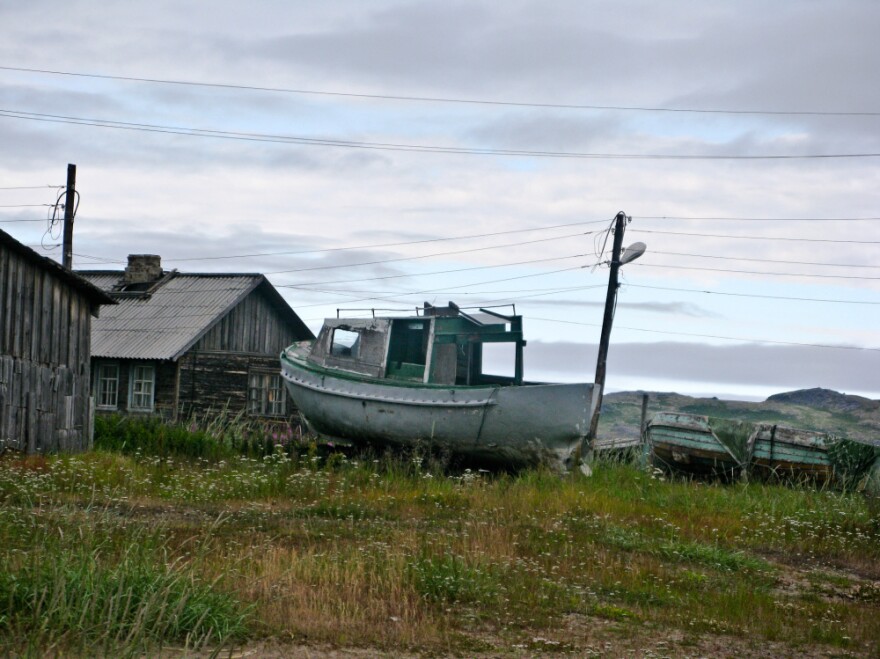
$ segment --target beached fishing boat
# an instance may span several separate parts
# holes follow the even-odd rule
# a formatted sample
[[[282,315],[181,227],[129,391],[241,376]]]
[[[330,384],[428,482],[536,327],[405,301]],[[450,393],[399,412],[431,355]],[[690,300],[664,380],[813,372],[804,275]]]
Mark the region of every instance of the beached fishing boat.
[[[730,477],[741,472],[746,462],[746,444],[752,427],[733,421],[691,414],[657,413],[647,424],[646,432],[654,463],[679,471],[695,474],[707,474]]]
[[[827,434],[775,425],[758,424],[748,441],[748,451],[750,458],[750,470],[755,476],[807,479],[825,482],[832,478],[834,471],[829,454],[829,448],[834,442]]]
[[[855,481],[865,475],[880,454],[877,447],[871,444],[833,436],[826,433],[767,424],[758,424],[748,440],[749,470],[753,476],[842,483]]]
[[[296,343],[281,354],[282,375],[289,392],[308,425],[321,435],[376,447],[422,447],[440,449],[474,462],[515,468],[543,464],[562,471],[578,464],[598,396],[598,389],[593,383],[565,384],[532,383],[523,380],[523,339],[521,315],[503,315],[487,308],[469,314],[450,302],[446,308],[427,304],[413,316],[327,319],[316,340]],[[484,348],[485,344],[512,343],[513,371],[504,377],[485,372]]]
[[[757,478],[834,483],[838,485],[857,485],[880,457],[880,447],[869,443],[836,437],[825,433],[769,424],[760,424],[688,414],[658,413],[648,423],[646,432],[655,464],[686,473],[730,476],[742,474]]]

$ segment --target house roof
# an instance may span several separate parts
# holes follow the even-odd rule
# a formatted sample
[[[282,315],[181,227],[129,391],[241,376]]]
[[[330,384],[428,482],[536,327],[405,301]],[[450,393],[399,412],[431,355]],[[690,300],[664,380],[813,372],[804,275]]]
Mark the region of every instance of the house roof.
[[[59,279],[67,283],[73,288],[82,292],[94,305],[92,313],[97,315],[98,305],[115,305],[116,301],[102,289],[79,275],[65,268],[57,262],[41,255],[32,249],[21,243],[4,231],[0,230],[0,243],[42,268],[50,272]]]
[[[126,293],[117,289],[123,275],[121,271],[79,271],[80,275],[102,289],[111,292],[119,304],[105,313],[92,327],[92,357],[173,360],[178,359],[230,311],[252,292],[260,288],[271,304],[289,324],[304,336],[313,336],[311,332],[263,274],[207,274],[165,273],[160,282],[146,293]]]

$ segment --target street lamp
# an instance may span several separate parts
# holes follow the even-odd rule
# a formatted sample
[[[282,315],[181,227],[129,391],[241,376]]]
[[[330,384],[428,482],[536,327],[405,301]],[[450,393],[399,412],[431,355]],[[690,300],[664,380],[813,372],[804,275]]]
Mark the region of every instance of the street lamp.
[[[588,450],[592,455],[593,445],[596,438],[605,381],[607,354],[616,301],[617,291],[619,287],[618,272],[621,266],[638,258],[646,251],[646,244],[642,242],[634,243],[621,252],[625,227],[630,218],[622,211],[617,214],[615,220],[613,248],[603,321],[596,367],[595,384],[598,390],[598,400],[591,420],[589,432],[587,439],[589,443]]]

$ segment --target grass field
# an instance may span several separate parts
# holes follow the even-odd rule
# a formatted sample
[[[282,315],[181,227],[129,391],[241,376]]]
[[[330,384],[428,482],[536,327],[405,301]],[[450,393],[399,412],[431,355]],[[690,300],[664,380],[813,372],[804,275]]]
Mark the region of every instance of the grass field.
[[[875,656],[880,652],[880,526],[858,494],[753,484],[718,485],[672,480],[625,465],[599,465],[593,477],[560,477],[540,471],[502,476],[470,471],[451,475],[418,455],[401,458],[325,456],[303,449],[263,457],[189,458],[98,451],[80,456],[0,456],[0,654],[137,656],[272,647],[278,656],[344,648],[395,655],[524,656],[538,653],[608,656],[768,655]]]

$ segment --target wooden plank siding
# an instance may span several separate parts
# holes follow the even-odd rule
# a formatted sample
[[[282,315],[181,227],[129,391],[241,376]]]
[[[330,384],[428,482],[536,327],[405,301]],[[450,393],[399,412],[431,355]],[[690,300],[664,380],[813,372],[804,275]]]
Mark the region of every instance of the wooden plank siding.
[[[231,415],[247,412],[249,376],[251,372],[280,372],[279,356],[282,350],[301,338],[296,331],[272,305],[260,289],[256,289],[227,314],[212,328],[180,359],[179,408],[184,416],[209,414],[224,411]],[[292,400],[287,397],[287,418],[296,417],[296,411]]]
[[[0,447],[26,451],[82,450],[89,447],[90,343],[92,300],[82,291],[52,272],[37,260],[25,256],[2,242],[0,246]]]
[[[193,349],[202,352],[211,352],[215,351],[279,356],[282,350],[297,340],[295,331],[269,303],[258,288],[250,294],[225,316],[197,342]]]

